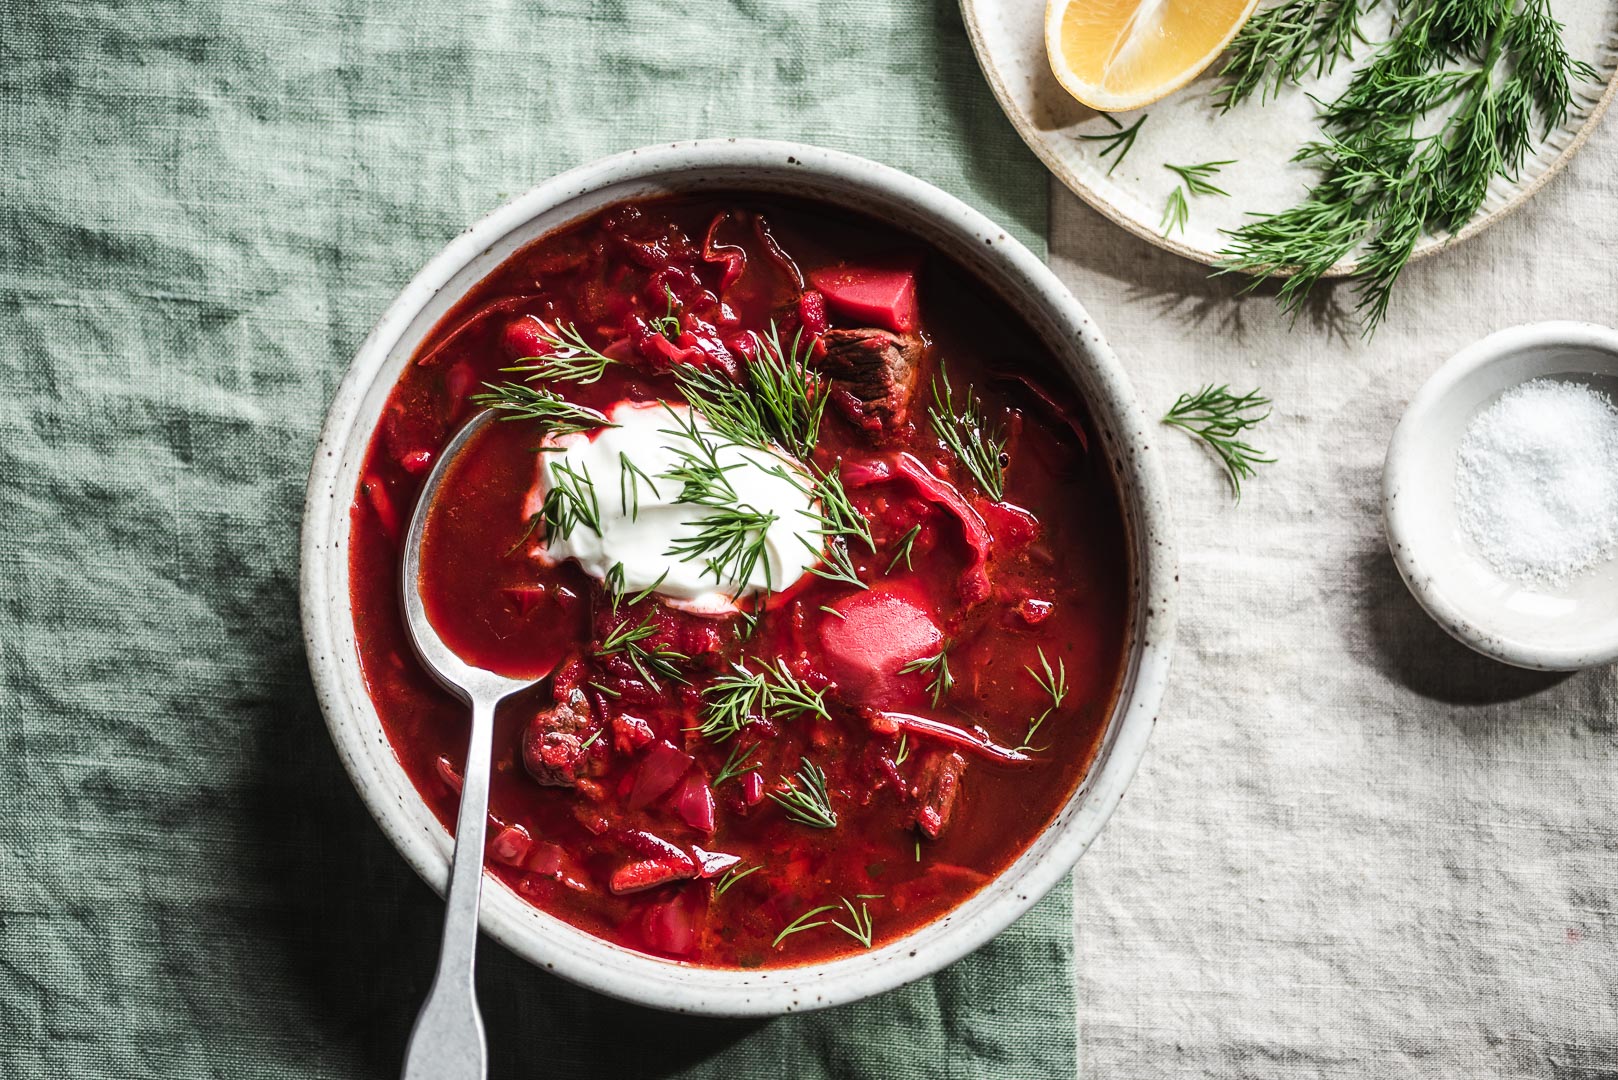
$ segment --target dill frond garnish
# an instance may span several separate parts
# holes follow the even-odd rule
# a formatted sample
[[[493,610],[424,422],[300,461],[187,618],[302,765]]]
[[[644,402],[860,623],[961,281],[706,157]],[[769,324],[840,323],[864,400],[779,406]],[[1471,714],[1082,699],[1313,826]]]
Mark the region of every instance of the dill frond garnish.
[[[859,577],[846,542],[842,537],[835,537],[820,550],[800,535],[799,539],[810,552],[820,557],[826,565],[810,566],[809,572],[826,580],[851,585],[861,589],[869,589],[868,585]]]
[[[600,508],[595,487],[586,466],[581,465],[578,473],[565,461],[558,461],[551,469],[552,483],[546,494],[540,511],[545,523],[547,539],[566,539],[580,523],[600,536],[602,531]]]
[[[609,598],[611,613],[616,615],[624,598],[626,589],[625,578],[625,567],[621,561],[613,564],[604,575],[603,584]]]
[[[521,383],[508,382],[498,385],[485,382],[488,391],[471,396],[472,403],[506,414],[501,420],[528,420],[538,423],[546,434],[554,437],[581,433],[603,428],[618,427],[598,411],[569,401],[549,389],[532,387]]]
[[[946,642],[936,655],[919,658],[908,663],[900,668],[900,674],[917,673],[927,673],[930,677],[928,688],[933,708],[937,708],[942,700],[953,688],[955,681],[950,670],[948,659],[949,643]]]
[[[1123,128],[1121,124],[1109,114],[1103,113],[1101,114],[1116,130],[1107,133],[1095,134],[1083,134],[1076,137],[1082,141],[1100,142],[1106,144],[1099,154],[1102,159],[1116,153],[1107,171],[1109,176],[1128,154],[1134,144],[1140,129],[1149,114],[1143,114],[1129,128]]]
[[[674,556],[685,562],[701,560],[707,572],[720,584],[728,579],[737,583],[738,590],[745,587],[761,563],[765,571],[765,586],[770,589],[772,574],[766,548],[767,530],[779,519],[779,515],[739,503],[731,506],[715,507],[713,513],[680,524],[697,529],[692,535],[678,538],[665,550],[665,555]]]
[[[1182,429],[1200,440],[1217,455],[1225,471],[1235,499],[1240,501],[1242,480],[1252,476],[1256,465],[1274,463],[1274,458],[1266,456],[1241,439],[1242,434],[1269,416],[1271,402],[1257,390],[1238,396],[1231,394],[1227,385],[1207,385],[1194,393],[1182,394],[1162,419],[1163,423]],[[1265,410],[1262,414],[1252,415],[1259,409]]]
[[[908,745],[908,732],[901,732],[900,740],[895,754],[894,761],[895,766],[900,766],[907,760],[910,753],[910,749]]]
[[[813,828],[826,829],[836,828],[839,819],[830,804],[825,772],[807,758],[803,758],[800,770],[792,777],[783,777],[784,789],[779,791],[772,790],[768,792],[769,797],[786,811],[788,819]]]
[[[704,714],[699,730],[706,737],[718,742],[733,736],[758,717],[779,717],[790,720],[813,714],[829,721],[824,690],[812,690],[791,672],[784,659],[778,659],[773,667],[767,664],[755,672],[740,664],[733,664],[732,672],[717,679],[703,690]]]
[[[520,549],[528,540],[532,538],[545,519],[542,511],[529,516],[525,524],[524,530],[514,543],[505,552],[503,557],[509,557]]]
[[[819,378],[808,367],[810,344],[800,330],[788,347],[784,346],[773,321],[765,335],[754,333],[755,355],[746,365],[747,385],[739,384],[708,371],[688,366],[676,367],[675,374],[679,388],[693,408],[702,413],[717,435],[737,445],[765,449],[778,446],[799,460],[807,460],[816,443],[828,396],[820,392]]]
[[[851,925],[847,925],[833,918],[832,925],[869,949],[873,946],[873,923],[866,904],[869,899],[880,899],[882,894],[859,894],[854,898],[861,901],[858,912],[847,897],[840,898],[841,903],[848,912]]]
[[[723,784],[760,768],[760,764],[756,763],[744,764],[742,759],[750,755],[757,747],[757,743],[744,748],[738,742],[712,781],[712,787],[716,789]]]
[[[715,896],[722,896],[739,882],[754,873],[762,869],[762,865],[756,865],[743,869],[738,865],[726,871],[715,885]]]
[[[1324,136],[1300,149],[1294,160],[1317,166],[1321,177],[1299,204],[1279,213],[1264,215],[1232,232],[1219,269],[1252,275],[1249,289],[1271,276],[1285,275],[1277,294],[1284,311],[1295,314],[1323,274],[1345,258],[1358,255],[1354,289],[1363,332],[1369,336],[1386,316],[1394,285],[1423,235],[1460,231],[1480,209],[1493,178],[1512,178],[1534,144],[1536,110],[1541,139],[1561,124],[1573,105],[1573,84],[1595,79],[1593,67],[1568,55],[1547,0],[1403,0],[1391,34],[1323,112]],[[1446,111],[1441,121],[1428,120],[1440,108]]]
[[[619,455],[621,468],[620,479],[620,491],[622,512],[629,515],[632,521],[638,520],[638,486],[643,481],[655,497],[661,497],[651,477],[632,461],[626,453],[621,451]]]
[[[1065,660],[1060,658],[1054,670],[1040,646],[1037,651],[1043,671],[1035,671],[1032,666],[1025,666],[1025,670],[1039,685],[1051,699],[1051,705],[1029,720],[1026,733],[1020,745],[1015,748],[1017,752],[1035,752],[1045,749],[1031,744],[1039,730],[1052,713],[1061,708],[1068,694]]]
[[[664,288],[666,300],[666,308],[664,316],[650,320],[650,326],[659,334],[672,343],[677,340],[681,332],[680,318],[674,314],[674,310],[677,305],[677,301],[670,287],[665,283]]]
[[[777,947],[788,937],[796,933],[825,925],[827,920],[809,921],[817,916],[837,909],[837,905],[824,905],[812,909],[795,919],[784,928],[772,942],[772,948]]]
[[[690,682],[675,664],[689,661],[689,656],[662,646],[646,647],[642,642],[657,633],[658,628],[653,620],[653,614],[649,612],[641,622],[632,626],[627,620],[614,628],[594,651],[598,660],[622,654],[645,682],[656,690],[662,690],[656,676],[661,675],[683,684]]]
[[[913,569],[911,561],[913,545],[922,530],[919,522],[904,534],[896,546],[894,555],[887,567],[885,573],[890,575],[902,558],[908,571]]]
[[[996,501],[1003,499],[1006,462],[1006,437],[1002,424],[988,424],[981,400],[967,387],[963,401],[957,406],[945,365],[941,363],[932,383],[933,404],[927,410],[934,431],[940,440],[957,458],[987,494]]]
[[[540,339],[550,350],[544,354],[525,358],[518,364],[501,370],[513,373],[527,373],[526,381],[547,380],[567,381],[585,385],[596,383],[608,367],[618,362],[590,346],[575,325],[559,322],[553,323],[537,320],[540,329]]]

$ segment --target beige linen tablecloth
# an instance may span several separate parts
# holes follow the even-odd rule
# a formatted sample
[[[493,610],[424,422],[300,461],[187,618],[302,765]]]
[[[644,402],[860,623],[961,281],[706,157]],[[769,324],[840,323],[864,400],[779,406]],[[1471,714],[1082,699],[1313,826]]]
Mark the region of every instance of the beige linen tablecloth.
[[[1478,238],[1408,268],[1387,323],[1367,343],[1352,318],[1287,321],[1268,294],[1238,297],[1239,286],[1116,229],[1058,185],[1053,186],[1051,261],[1117,349],[1149,411],[1161,414],[1179,393],[1209,381],[1269,392],[1276,412],[1253,440],[1278,456],[1232,506],[1212,459],[1180,434],[1163,431],[1182,565],[1180,632],[1172,685],[1149,753],[1117,815],[1076,871],[1080,1075],[1148,1080],[1161,1077],[1618,1077],[1618,670],[1562,676],[1513,670],[1470,653],[1425,616],[1400,581],[1382,537],[1378,487],[1385,448],[1405,404],[1440,363],[1470,341],[1510,324],[1566,318],[1618,324],[1618,126],[1609,117],[1575,161],[1521,210]]]

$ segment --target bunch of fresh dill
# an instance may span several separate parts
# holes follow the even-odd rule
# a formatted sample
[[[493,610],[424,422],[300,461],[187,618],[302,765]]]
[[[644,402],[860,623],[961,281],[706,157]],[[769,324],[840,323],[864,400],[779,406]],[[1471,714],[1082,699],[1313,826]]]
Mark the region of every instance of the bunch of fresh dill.
[[[1393,286],[1423,234],[1458,231],[1478,212],[1492,178],[1515,176],[1537,137],[1542,139],[1563,122],[1573,103],[1575,84],[1596,77],[1591,66],[1569,57],[1547,0],[1398,0],[1393,31],[1335,100],[1323,106],[1324,137],[1303,147],[1293,160],[1315,164],[1322,176],[1300,204],[1279,213],[1260,217],[1234,232],[1220,268],[1254,275],[1254,283],[1282,274],[1279,297],[1285,311],[1296,312],[1321,275],[1346,258],[1356,259],[1356,307],[1367,335],[1384,319]],[[1265,97],[1283,83],[1323,73],[1352,52],[1359,20],[1378,0],[1290,0],[1253,17],[1233,45],[1220,106],[1226,109],[1256,92]]]

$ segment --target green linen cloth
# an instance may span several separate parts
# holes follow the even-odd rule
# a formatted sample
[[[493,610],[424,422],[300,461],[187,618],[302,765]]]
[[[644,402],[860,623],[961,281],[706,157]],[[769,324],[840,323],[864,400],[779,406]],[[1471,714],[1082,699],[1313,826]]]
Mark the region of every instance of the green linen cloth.
[[[434,961],[441,907],[372,824],[340,768],[314,703],[297,628],[298,524],[312,441],[337,383],[368,328],[415,270],[472,219],[558,170],[649,141],[720,135],[788,137],[852,151],[903,168],[963,197],[1043,252],[1046,178],[993,105],[951,0],[683,3],[574,0],[551,4],[333,1],[314,3],[136,2],[0,5],[0,559],[4,580],[0,619],[0,1074],[9,1077],[392,1077]],[[687,1019],[629,1007],[555,980],[491,944],[479,959],[495,1076],[1029,1077],[1074,1074],[1071,899],[1066,886],[995,943],[938,976],[863,1004],[759,1023]]]

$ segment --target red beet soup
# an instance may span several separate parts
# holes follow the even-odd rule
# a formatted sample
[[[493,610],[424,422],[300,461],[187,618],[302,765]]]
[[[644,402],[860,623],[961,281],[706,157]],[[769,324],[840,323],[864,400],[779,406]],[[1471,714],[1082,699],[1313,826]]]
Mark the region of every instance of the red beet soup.
[[[713,967],[781,967],[823,961],[884,944],[948,913],[1014,860],[1055,815],[1091,767],[1118,691],[1125,655],[1131,570],[1119,497],[1085,411],[1040,340],[983,284],[928,244],[876,220],[811,202],[735,191],[619,204],[527,245],[472,290],[429,335],[393,390],[369,448],[351,512],[351,596],[363,675],[397,757],[439,820],[453,827],[469,714],[425,673],[410,649],[400,613],[400,539],[427,471],[456,430],[485,407],[499,412],[454,463],[427,520],[421,587],[441,636],[469,662],[507,673],[551,674],[497,715],[487,866],[528,902],[601,938],[650,954]]]

